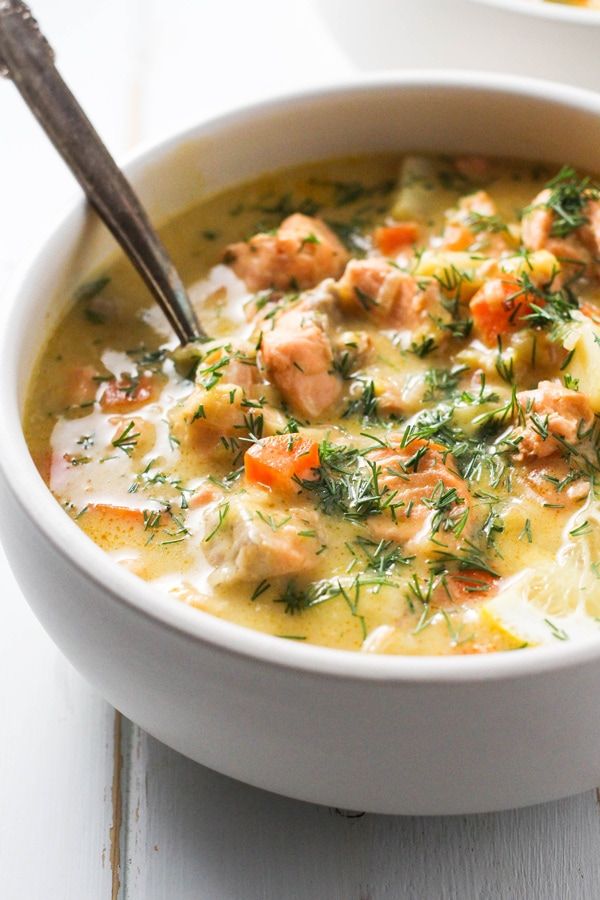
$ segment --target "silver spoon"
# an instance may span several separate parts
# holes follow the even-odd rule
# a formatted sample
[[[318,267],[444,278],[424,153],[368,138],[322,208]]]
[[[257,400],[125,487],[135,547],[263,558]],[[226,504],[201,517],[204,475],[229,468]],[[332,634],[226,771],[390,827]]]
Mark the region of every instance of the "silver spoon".
[[[54,54],[27,6],[20,0],[0,0],[0,75],[11,78],[44,130],[79,182],[91,204],[145,280],[182,343],[207,338],[198,322],[183,284],[175,268],[139,200],[54,65]]]

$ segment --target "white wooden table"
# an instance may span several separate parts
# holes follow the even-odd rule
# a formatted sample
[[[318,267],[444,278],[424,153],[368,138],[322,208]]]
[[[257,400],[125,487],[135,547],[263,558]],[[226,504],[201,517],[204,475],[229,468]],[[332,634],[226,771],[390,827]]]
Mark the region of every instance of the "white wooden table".
[[[600,898],[600,805],[594,792],[541,807],[495,815],[436,819],[355,816],[275,797],[213,773],[179,756],[115,713],[72,669],[44,634],[27,607],[0,552],[2,619],[0,642],[0,899],[9,900],[340,900],[532,898]],[[348,65],[322,31],[310,2],[210,3],[206,0],[36,0],[36,13],[59,52],[60,65],[113,150],[121,154],[138,142],[249,99],[348,72]],[[0,282],[28,254],[76,188],[9,84],[0,84]]]

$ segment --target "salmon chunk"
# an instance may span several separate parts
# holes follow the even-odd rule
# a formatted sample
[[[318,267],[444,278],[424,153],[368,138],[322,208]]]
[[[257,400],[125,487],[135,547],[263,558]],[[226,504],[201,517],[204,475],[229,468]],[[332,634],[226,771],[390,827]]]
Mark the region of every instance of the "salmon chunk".
[[[296,412],[309,418],[317,417],[336,404],[342,394],[342,379],[333,369],[333,351],[327,332],[327,317],[301,303],[283,314],[276,320],[274,328],[263,333],[261,348],[267,375],[279,390],[284,400]]]
[[[496,257],[514,248],[515,242],[511,233],[498,217],[495,203],[487,192],[481,190],[461,198],[456,209],[446,212],[447,220],[440,247],[453,251],[464,251],[470,248],[484,249],[487,255]]]
[[[169,411],[169,422],[172,435],[185,448],[199,449],[207,452],[217,444],[222,448],[227,446],[227,441],[223,442],[222,438],[233,438],[243,441],[254,432],[256,438],[285,426],[285,416],[269,405],[264,394],[265,385],[261,382],[253,348],[243,342],[237,345],[229,344],[208,350],[198,365],[195,378],[196,384],[193,391]],[[235,442],[229,446],[234,450]]]
[[[314,287],[327,277],[339,277],[348,259],[348,253],[337,237],[322,220],[297,213],[285,219],[274,234],[264,233],[255,234],[249,241],[230,244],[225,253],[224,261],[230,265],[237,276],[245,282],[249,290],[253,292],[270,288],[278,290],[305,290]]]
[[[211,578],[212,584],[223,584],[250,581],[305,572],[314,567],[319,558],[317,554],[322,545],[318,532],[318,516],[314,510],[272,508],[253,504],[251,495],[234,497],[228,502],[217,505],[207,517],[203,547],[207,560],[214,568]]]
[[[527,421],[525,425],[519,427],[518,432],[521,438],[518,453],[515,458],[519,460],[548,457],[562,449],[562,441],[571,444],[577,443],[581,436],[590,429],[594,421],[594,413],[587,398],[584,394],[568,389],[557,383],[549,381],[541,381],[535,390],[518,392],[517,399]]]
[[[469,305],[476,333],[490,346],[494,346],[498,338],[514,332],[527,326],[528,321],[527,317],[533,312],[531,304],[542,305],[542,301],[535,295],[523,291],[519,282],[516,278],[506,276],[501,278],[492,278],[486,281],[473,297]]]
[[[364,260],[352,260],[346,268],[343,276],[334,286],[341,306],[351,312],[362,312],[371,316],[385,327],[414,330],[430,321],[431,316],[443,315],[444,312],[440,302],[439,287],[436,282],[431,282],[425,289],[421,288],[414,277],[378,257]]]
[[[461,198],[458,205],[459,211],[467,215],[474,214],[485,217],[491,217],[497,214],[497,209],[495,203],[486,191],[481,190],[471,194],[469,194]]]
[[[545,249],[554,255],[561,263],[564,277],[559,281],[564,282],[565,278],[585,274],[591,277],[597,274],[598,268],[595,258],[600,254],[600,204],[595,200],[588,201],[585,212],[589,222],[565,236],[556,236],[552,233],[555,217],[553,210],[547,205],[551,195],[550,189],[544,189],[534,199],[523,217],[521,227],[522,242],[527,249],[533,251]],[[553,287],[562,286],[555,281]]]
[[[455,460],[440,447],[422,440],[416,440],[403,447],[401,435],[392,435],[389,440],[390,446],[372,451],[367,458],[377,465],[379,489],[395,492],[396,496],[404,505],[394,511],[394,515],[377,516],[368,520],[369,529],[376,539],[392,540],[402,544],[411,552],[435,537],[441,542],[447,543],[449,534],[469,512],[469,493],[465,482],[458,473]]]

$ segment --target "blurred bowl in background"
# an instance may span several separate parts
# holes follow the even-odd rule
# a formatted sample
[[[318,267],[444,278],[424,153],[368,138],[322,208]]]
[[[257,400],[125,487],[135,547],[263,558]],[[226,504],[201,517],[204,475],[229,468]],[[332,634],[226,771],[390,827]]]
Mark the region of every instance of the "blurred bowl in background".
[[[367,4],[362,0],[313,0],[326,25],[343,52],[357,68],[368,70],[457,67],[534,76],[596,89],[600,89],[600,12],[536,0],[372,0]]]
[[[580,25],[600,25],[600,10],[576,6],[556,0],[552,3],[547,0],[471,0],[471,2],[479,3],[512,12],[556,21],[564,23],[574,23]]]

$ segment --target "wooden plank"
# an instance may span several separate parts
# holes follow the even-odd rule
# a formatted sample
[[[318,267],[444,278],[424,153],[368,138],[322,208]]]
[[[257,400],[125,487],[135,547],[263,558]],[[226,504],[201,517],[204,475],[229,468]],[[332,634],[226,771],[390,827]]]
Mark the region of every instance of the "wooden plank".
[[[0,630],[0,656],[3,676],[0,682],[0,720],[2,724],[2,752],[0,758],[0,894],[4,900],[51,900],[68,897],[98,900],[110,897],[109,833],[112,817],[110,786],[113,768],[113,731],[114,711],[85,684],[45,635],[25,603],[0,550],[0,578],[2,585],[3,626]]]
[[[124,897],[130,900],[161,900],[166,897],[189,900],[377,900],[403,898],[451,900],[495,898],[561,900],[568,898],[596,900],[600,893],[600,809],[594,792],[543,806],[497,814],[448,818],[358,816],[282,798],[238,783],[188,761],[130,724],[124,723],[124,740],[128,747],[127,777],[129,785],[124,822]]]

